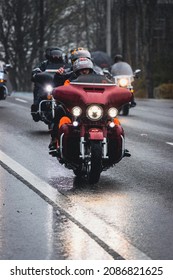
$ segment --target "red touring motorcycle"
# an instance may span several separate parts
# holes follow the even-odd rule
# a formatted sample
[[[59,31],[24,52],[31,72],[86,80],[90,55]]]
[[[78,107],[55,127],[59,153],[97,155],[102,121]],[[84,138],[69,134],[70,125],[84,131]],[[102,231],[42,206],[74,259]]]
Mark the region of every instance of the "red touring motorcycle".
[[[85,176],[90,184],[94,184],[99,181],[101,172],[106,170],[116,164],[125,156],[130,156],[128,150],[125,150],[124,135],[124,131],[116,117],[119,109],[124,104],[130,102],[132,96],[129,90],[118,87],[112,82],[106,80],[105,76],[99,75],[82,75],[76,80],[66,85],[55,88],[52,93],[55,100],[62,104],[71,114],[71,118],[63,117],[65,119],[64,124],[60,120],[61,125],[59,128],[59,138],[58,136],[59,148],[57,151],[57,157],[60,163],[65,165],[66,168],[72,169],[76,176]]]

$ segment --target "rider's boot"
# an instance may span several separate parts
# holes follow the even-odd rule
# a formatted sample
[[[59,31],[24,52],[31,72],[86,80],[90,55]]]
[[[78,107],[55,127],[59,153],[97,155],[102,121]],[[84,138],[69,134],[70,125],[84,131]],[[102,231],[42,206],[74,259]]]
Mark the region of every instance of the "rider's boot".
[[[136,106],[135,97],[134,99],[134,95],[133,93],[131,102],[130,107],[135,107]]]
[[[129,151],[130,150],[125,149],[124,151],[124,155],[122,156],[127,157],[131,157],[131,155]]]
[[[31,114],[34,121],[37,122],[41,119],[40,118],[38,111],[38,105],[34,104],[32,104],[31,107]]]
[[[54,157],[58,157],[60,154],[59,146],[57,138],[52,138],[50,143],[49,146],[49,154],[53,156]]]

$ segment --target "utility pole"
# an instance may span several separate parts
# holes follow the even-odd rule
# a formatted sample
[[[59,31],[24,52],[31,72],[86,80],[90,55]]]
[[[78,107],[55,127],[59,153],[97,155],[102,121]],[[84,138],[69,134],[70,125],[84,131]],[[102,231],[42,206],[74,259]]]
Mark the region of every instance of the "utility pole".
[[[44,49],[43,51],[44,41],[44,0],[39,0],[39,59],[40,61],[43,59],[43,55]]]
[[[106,31],[106,51],[109,56],[111,56],[111,0],[107,0],[107,4],[106,23],[107,25],[106,28],[107,26]]]

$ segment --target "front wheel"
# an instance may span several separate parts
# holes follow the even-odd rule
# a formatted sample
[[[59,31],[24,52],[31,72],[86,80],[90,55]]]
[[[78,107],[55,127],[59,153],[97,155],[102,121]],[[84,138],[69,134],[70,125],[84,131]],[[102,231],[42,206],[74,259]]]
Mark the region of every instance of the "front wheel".
[[[99,181],[101,172],[102,170],[102,145],[100,141],[92,141],[91,144],[91,160],[88,164],[88,180],[90,184],[95,184]]]
[[[0,86],[0,100],[5,100],[7,96],[7,92],[5,87],[4,89],[3,85],[1,88]]]

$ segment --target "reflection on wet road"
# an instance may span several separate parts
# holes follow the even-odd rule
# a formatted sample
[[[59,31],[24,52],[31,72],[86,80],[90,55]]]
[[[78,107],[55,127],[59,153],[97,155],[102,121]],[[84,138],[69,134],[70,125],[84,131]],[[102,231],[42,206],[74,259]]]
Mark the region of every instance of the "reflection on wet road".
[[[55,208],[57,206],[59,213],[64,215],[86,233],[89,235],[92,240],[96,242],[109,254],[114,258],[119,259],[123,258],[132,259],[148,259],[147,255],[144,254],[139,250],[133,246],[115,229],[113,225],[111,226],[98,217],[99,216],[91,213],[93,212],[87,210],[83,204],[74,201],[70,201],[68,197],[55,191],[52,187],[44,182],[6,155],[1,151],[0,154],[2,160],[1,162],[7,169],[10,172],[21,181],[27,185],[46,201]],[[107,236],[106,243],[104,240]],[[73,234],[76,236],[76,233]]]
[[[171,102],[163,103],[162,109],[162,102],[146,101],[140,101],[129,117],[121,119],[126,133],[126,146],[130,151],[133,157],[124,159],[114,167],[107,171],[102,173],[100,181],[97,185],[91,186],[87,184],[85,180],[78,180],[71,171],[64,168],[56,159],[49,156],[48,147],[50,136],[43,123],[33,123],[30,118],[30,114],[28,104],[23,103],[18,106],[12,102],[5,102],[0,111],[1,117],[0,159],[1,163],[0,172],[0,258],[5,259],[115,259],[123,258],[128,259],[173,259],[173,244],[172,240],[173,224],[173,202],[172,175],[173,166],[172,157],[172,146],[166,143],[172,143],[173,135]],[[9,145],[6,139],[10,139],[13,134],[13,145]],[[158,111],[162,116],[162,120],[158,120]]]
[[[8,182],[5,187],[0,188],[0,204],[1,208],[0,215],[0,259],[19,259],[17,260],[24,259],[78,259],[112,259],[112,257],[107,253],[91,238],[89,238],[87,234],[64,215],[43,200],[29,189],[22,183],[5,171],[0,166],[0,178],[4,181]],[[12,188],[14,192],[10,192]]]

